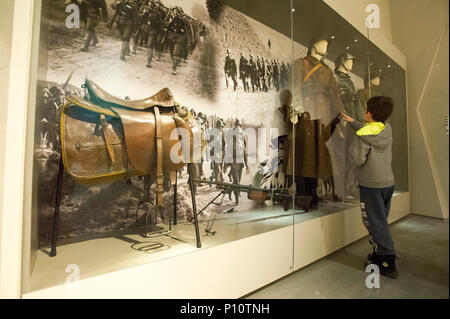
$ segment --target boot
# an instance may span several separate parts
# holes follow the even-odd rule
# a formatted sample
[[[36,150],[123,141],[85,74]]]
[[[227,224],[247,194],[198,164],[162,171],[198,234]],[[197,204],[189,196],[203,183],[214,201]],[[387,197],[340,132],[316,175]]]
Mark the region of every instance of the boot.
[[[120,58],[122,61],[126,61],[125,54],[126,56],[126,52],[128,45],[126,41],[123,41],[122,44],[122,46],[120,54]]]
[[[394,255],[377,255],[374,250],[374,252],[370,255],[370,253],[368,257],[371,256],[371,263],[366,263],[366,268],[368,264],[374,264],[378,266],[380,271],[380,274],[386,277],[393,279],[397,279],[398,275],[395,263],[396,256]]]
[[[92,42],[93,42],[92,44],[95,48],[99,42],[98,38],[95,32],[93,32],[92,37]]]
[[[159,62],[161,61],[162,56],[162,52],[159,50],[155,50],[157,56],[156,61]]]
[[[92,32],[88,31],[87,33],[85,42],[84,47],[79,50],[83,52],[87,52],[89,51],[89,47],[92,39],[93,37],[93,36]]]
[[[153,67],[151,65],[153,57],[153,49],[151,48],[149,48],[147,54],[147,65],[145,65],[149,68]]]

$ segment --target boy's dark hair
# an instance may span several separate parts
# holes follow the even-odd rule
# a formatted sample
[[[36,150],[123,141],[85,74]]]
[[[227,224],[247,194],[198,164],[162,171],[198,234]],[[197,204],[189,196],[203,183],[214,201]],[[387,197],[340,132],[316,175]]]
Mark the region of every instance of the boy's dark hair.
[[[391,116],[393,109],[393,101],[390,97],[382,96],[374,96],[376,97],[371,97],[367,102],[367,112],[371,112],[372,118],[376,121],[385,123],[384,122]]]

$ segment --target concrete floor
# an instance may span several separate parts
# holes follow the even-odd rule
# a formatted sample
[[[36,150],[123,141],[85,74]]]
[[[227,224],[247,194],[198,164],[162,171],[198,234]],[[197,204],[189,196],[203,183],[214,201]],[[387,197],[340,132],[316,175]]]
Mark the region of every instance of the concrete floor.
[[[286,299],[293,298],[421,298],[449,298],[449,225],[447,221],[414,215],[410,215],[390,226],[397,253],[401,257],[397,261],[399,277],[396,281],[380,276],[380,288],[367,289],[365,284],[366,278],[369,274],[364,271],[363,264],[369,250],[368,236],[314,263],[245,297],[250,299],[257,298],[282,298]]]

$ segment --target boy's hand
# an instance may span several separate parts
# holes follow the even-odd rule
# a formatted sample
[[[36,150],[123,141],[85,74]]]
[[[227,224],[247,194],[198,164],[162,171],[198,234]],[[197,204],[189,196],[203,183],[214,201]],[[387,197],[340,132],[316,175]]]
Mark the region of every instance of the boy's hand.
[[[355,121],[353,118],[343,112],[341,112],[341,116],[342,115],[344,121],[347,122],[351,123]]]

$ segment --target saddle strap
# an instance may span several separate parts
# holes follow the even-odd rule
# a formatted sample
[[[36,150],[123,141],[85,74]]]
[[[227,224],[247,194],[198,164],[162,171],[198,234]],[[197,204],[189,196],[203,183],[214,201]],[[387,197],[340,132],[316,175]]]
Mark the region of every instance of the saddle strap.
[[[160,112],[158,107],[154,107],[155,123],[156,149],[156,181],[157,203],[158,206],[162,206],[163,202],[163,153],[162,132],[162,128]]]
[[[115,162],[115,156],[113,147],[111,143],[111,136],[110,138],[109,132],[107,128],[107,124],[106,119],[104,114],[101,114],[100,117],[100,122],[103,132],[107,149],[111,160],[111,163],[114,164]]]

